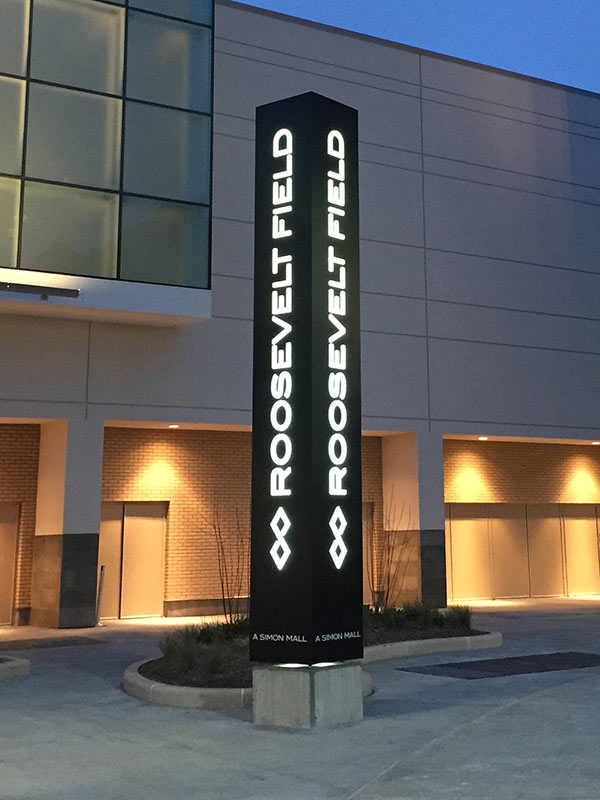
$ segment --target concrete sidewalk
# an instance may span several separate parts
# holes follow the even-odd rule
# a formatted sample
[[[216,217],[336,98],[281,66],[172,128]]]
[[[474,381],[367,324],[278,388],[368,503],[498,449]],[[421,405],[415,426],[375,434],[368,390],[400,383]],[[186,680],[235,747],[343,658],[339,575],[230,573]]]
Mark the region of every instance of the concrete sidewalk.
[[[184,710],[146,705],[122,693],[118,685],[127,664],[157,655],[155,625],[112,625],[88,631],[52,632],[56,646],[21,649],[24,639],[35,639],[39,630],[0,631],[1,653],[31,659],[31,674],[0,681],[0,799],[5,800],[192,800],[311,800],[320,798],[419,800],[598,800],[600,796],[600,667],[470,680],[398,671],[400,667],[562,651],[600,652],[600,601],[563,600],[477,607],[475,627],[503,632],[505,644],[501,649],[403,658],[369,665],[377,691],[365,701],[365,721],[350,728],[301,732],[254,727],[247,711],[225,712]],[[7,651],[7,637],[22,637]]]

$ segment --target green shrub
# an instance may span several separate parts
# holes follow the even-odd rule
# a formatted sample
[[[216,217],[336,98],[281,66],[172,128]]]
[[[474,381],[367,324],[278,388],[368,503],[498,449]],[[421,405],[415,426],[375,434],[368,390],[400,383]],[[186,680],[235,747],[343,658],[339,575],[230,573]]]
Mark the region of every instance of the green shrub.
[[[244,617],[229,623],[218,623],[203,625],[187,625],[173,630],[162,636],[158,643],[159,648],[171,668],[178,671],[188,671],[199,668],[204,668],[211,672],[219,671],[218,664],[222,662],[224,655],[224,646],[227,642],[247,636],[249,631],[249,624],[248,617]]]
[[[450,606],[445,613],[446,620],[449,625],[467,629],[471,629],[472,621],[472,611],[470,607],[465,605],[458,605],[456,606]]]
[[[406,623],[406,618],[403,610],[395,608],[391,606],[387,606],[381,610],[379,616],[383,627],[390,629],[398,629],[404,627]]]
[[[216,643],[231,640],[249,635],[249,621],[248,617],[241,617],[233,621],[222,623],[215,623],[198,626],[189,626],[195,628],[198,641],[208,644]]]
[[[368,605],[364,604],[362,607],[362,611],[363,627],[367,628],[372,625],[373,621],[373,617],[375,613],[374,609]]]
[[[196,637],[198,642],[205,644],[221,643],[231,638],[226,628],[226,624],[220,623],[212,624],[196,626]]]
[[[228,645],[224,642],[217,644],[213,644],[209,646],[200,646],[196,653],[195,670],[201,670],[204,675],[211,676],[222,672],[226,666],[228,650]]]
[[[403,611],[407,620],[415,624],[419,627],[429,628],[434,626],[443,627],[443,618],[440,612],[421,602],[415,602],[413,603],[405,603],[403,606]]]
[[[158,643],[159,648],[168,664],[171,669],[179,671],[186,672],[194,668],[197,661],[198,653],[200,646],[197,634],[200,626],[189,625],[170,632],[161,637]]]
[[[472,610],[467,606],[453,606],[443,612],[422,602],[413,603],[405,603],[401,609],[386,607],[380,610],[367,606],[363,606],[363,624],[366,630],[383,629],[397,630],[408,627],[416,627],[424,629],[449,627],[465,629],[471,629]]]
[[[402,627],[405,623],[403,611],[392,607],[387,607],[382,609],[372,608],[368,606],[363,606],[363,625],[368,630],[379,629],[383,628],[390,629],[396,629]]]
[[[226,626],[230,633],[232,638],[248,636],[250,632],[250,624],[248,616],[241,616],[226,625]]]

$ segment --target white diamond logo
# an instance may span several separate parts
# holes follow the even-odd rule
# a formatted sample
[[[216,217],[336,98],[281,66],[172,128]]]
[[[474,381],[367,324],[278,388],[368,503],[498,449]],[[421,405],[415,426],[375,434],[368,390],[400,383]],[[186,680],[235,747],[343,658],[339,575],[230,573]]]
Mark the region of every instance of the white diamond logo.
[[[329,526],[334,536],[334,540],[329,550],[330,555],[336,568],[339,570],[344,562],[347,552],[347,548],[342,538],[347,526],[347,521],[340,507],[338,505],[334,511],[329,522]]]
[[[270,551],[270,554],[278,570],[282,570],[290,555],[291,551],[287,543],[284,538],[291,527],[291,523],[284,509],[279,507],[272,520],[270,526],[275,536],[275,541]]]

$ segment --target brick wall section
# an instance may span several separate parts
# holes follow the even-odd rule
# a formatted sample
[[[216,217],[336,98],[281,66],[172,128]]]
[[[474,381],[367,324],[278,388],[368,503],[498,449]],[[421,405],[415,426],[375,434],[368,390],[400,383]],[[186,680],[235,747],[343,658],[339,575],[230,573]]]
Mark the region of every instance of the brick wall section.
[[[375,532],[381,532],[383,528],[383,509],[381,437],[362,437],[362,497],[363,503],[373,503],[373,525]]]
[[[377,587],[378,578],[377,569],[383,525],[383,507],[381,461],[381,439],[377,437],[362,437],[362,501],[372,507],[372,518],[363,516],[363,603],[373,603],[373,592]]]
[[[217,547],[213,524],[217,521],[223,532],[226,545],[232,553],[239,550],[235,542],[239,529],[246,545],[249,541],[251,481],[251,434],[243,432],[164,430],[107,428],[105,435],[103,481],[103,500],[120,502],[133,501],[168,501],[165,600],[218,599],[221,591],[218,574]],[[363,439],[363,500],[375,503],[376,528],[380,531],[382,522],[381,443],[379,438],[369,437]],[[247,595],[248,587],[246,579],[238,592]],[[212,515],[215,502],[218,506],[218,514]]]
[[[363,568],[370,573],[367,578],[370,590],[383,590],[390,604],[399,606],[406,602],[412,602],[420,598],[420,571],[419,538],[418,532],[401,530],[402,526],[409,523],[403,508],[384,510],[382,488],[382,472],[381,437],[362,437],[363,502],[373,503],[373,524],[372,541],[367,543]],[[373,597],[365,596],[365,602],[373,602]],[[365,530],[365,537],[370,534]]]
[[[30,606],[34,540],[40,434],[39,424],[0,424],[0,502],[20,503],[20,514],[17,553],[15,608],[26,608]]]
[[[105,433],[103,478],[103,501],[169,501],[165,579],[165,600],[216,598],[220,596],[215,526],[219,525],[229,545],[235,539],[238,525],[247,540],[249,535],[251,442],[251,434],[242,432],[159,430],[108,428]],[[238,593],[244,595],[248,590],[247,577]]]
[[[542,443],[444,440],[444,470],[445,502],[450,503],[478,502],[505,503],[600,503],[600,447],[588,445],[550,444]]]

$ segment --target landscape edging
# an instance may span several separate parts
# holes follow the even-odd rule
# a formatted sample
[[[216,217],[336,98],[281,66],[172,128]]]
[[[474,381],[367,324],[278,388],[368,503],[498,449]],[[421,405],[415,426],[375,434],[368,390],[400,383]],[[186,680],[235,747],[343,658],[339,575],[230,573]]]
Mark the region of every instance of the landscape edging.
[[[252,708],[252,688],[214,688],[175,686],[154,681],[144,677],[137,670],[149,660],[143,660],[130,665],[125,671],[121,688],[128,694],[139,699],[153,704],[185,708],[213,709]],[[471,650],[502,646],[502,633],[489,633],[471,636],[453,637],[395,642],[365,647],[362,663],[370,663],[391,658],[443,652]],[[373,693],[373,684],[371,676],[363,670],[363,697]]]
[[[365,647],[363,663],[370,663],[391,658],[412,656],[442,652],[463,651],[492,648],[501,646],[503,642],[502,633],[487,633],[468,636],[401,641]]]

